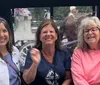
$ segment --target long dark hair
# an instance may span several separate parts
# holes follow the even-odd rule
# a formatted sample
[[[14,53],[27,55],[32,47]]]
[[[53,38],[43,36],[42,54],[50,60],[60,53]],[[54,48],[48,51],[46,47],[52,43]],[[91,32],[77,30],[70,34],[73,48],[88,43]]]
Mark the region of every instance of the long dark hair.
[[[54,29],[57,34],[57,39],[55,43],[55,47],[56,49],[60,49],[60,42],[59,33],[56,23],[51,19],[44,19],[40,25],[39,26],[36,33],[36,43],[34,47],[35,47],[40,50],[42,49],[42,42],[40,40],[40,35],[41,31],[43,28],[44,27],[50,24],[54,27]]]
[[[4,23],[3,24],[7,30],[9,35],[9,40],[6,46],[8,51],[8,52],[12,53],[13,46],[12,43],[12,36],[10,28],[8,23],[5,19],[0,17],[0,23]]]

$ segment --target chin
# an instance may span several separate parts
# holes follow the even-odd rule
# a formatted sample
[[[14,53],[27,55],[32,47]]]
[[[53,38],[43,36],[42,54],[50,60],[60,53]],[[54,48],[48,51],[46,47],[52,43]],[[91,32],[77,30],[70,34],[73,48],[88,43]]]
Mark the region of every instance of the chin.
[[[5,46],[6,46],[6,43],[0,43],[0,47]]]
[[[47,43],[44,45],[53,45],[51,43]]]
[[[53,43],[45,43],[45,45],[53,45]]]

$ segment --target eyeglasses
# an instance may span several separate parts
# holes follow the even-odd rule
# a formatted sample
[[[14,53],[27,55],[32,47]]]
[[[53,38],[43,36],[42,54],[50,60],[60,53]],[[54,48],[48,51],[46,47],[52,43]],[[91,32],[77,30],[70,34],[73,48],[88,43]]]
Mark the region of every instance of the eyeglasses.
[[[100,29],[98,27],[94,27],[90,29],[86,29],[85,28],[84,33],[89,33],[91,30],[92,33],[97,31],[98,30]]]

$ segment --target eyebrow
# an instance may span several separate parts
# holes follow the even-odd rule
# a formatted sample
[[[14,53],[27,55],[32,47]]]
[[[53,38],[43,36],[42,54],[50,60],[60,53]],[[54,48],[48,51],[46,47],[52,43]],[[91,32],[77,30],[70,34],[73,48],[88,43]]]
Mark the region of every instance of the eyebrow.
[[[86,30],[91,29],[98,28],[98,25],[97,27],[85,28]]]

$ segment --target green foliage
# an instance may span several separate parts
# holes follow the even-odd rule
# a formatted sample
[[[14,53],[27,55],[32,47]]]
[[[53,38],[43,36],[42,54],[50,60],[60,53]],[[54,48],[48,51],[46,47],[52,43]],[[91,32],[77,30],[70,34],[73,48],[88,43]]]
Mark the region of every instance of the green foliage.
[[[44,14],[46,9],[50,9],[47,7],[40,7],[36,8],[29,8],[30,12],[31,10],[32,16],[32,20],[40,21],[44,19]]]
[[[56,20],[62,20],[68,15],[69,11],[69,6],[65,6],[63,7],[54,7],[53,12],[53,18]],[[30,12],[31,10],[33,20],[35,20],[40,21],[44,19],[45,10],[47,9],[50,10],[50,8],[48,7],[38,7],[36,8],[29,8]],[[79,12],[83,13],[87,13],[92,12],[92,6],[76,6]]]
[[[67,7],[54,7],[54,18],[55,20],[59,20],[60,19],[61,20],[65,18],[67,16],[68,16],[69,11],[70,13],[69,6],[65,6]],[[77,8],[79,13],[88,13],[92,12],[92,6],[76,6],[76,8]]]

